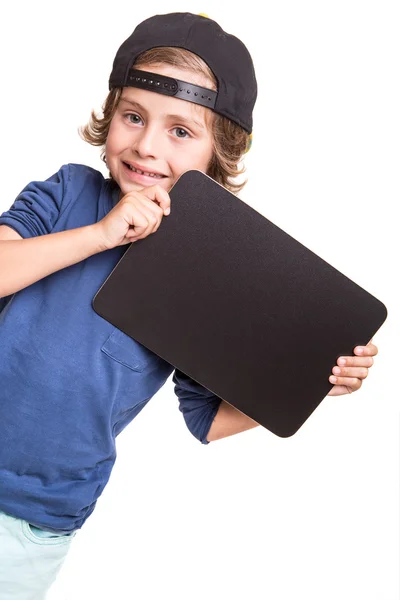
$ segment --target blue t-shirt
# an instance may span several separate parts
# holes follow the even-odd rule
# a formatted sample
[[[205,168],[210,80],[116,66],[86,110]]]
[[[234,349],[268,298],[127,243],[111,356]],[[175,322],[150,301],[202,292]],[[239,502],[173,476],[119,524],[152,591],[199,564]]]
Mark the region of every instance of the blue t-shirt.
[[[47,276],[16,293],[0,300],[0,509],[50,532],[66,533],[80,528],[91,513],[108,480],[116,458],[115,438],[136,416],[164,384],[175,368],[98,315],[92,307],[92,300],[129,245],[125,245],[101,252]],[[0,215],[0,223],[11,227],[24,238],[53,233],[94,224],[103,218],[119,200],[119,186],[96,170],[83,165],[67,164],[46,181],[30,183],[24,188],[8,211]],[[172,380],[187,427],[201,443],[208,444],[206,438],[221,401],[217,396],[176,369]]]

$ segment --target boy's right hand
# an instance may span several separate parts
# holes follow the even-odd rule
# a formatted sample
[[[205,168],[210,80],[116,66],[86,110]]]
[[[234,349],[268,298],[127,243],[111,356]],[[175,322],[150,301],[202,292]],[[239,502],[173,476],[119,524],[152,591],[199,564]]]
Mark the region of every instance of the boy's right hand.
[[[128,192],[101,221],[97,222],[93,227],[97,230],[105,249],[109,249],[130,243],[146,237],[157,230],[164,215],[170,214],[170,198],[168,192],[158,185],[154,185],[137,191]]]

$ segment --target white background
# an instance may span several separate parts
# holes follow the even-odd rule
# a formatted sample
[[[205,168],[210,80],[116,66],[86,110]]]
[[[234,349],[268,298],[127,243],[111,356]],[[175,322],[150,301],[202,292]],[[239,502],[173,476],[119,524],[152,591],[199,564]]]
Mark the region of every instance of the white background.
[[[1,211],[7,210],[20,190],[31,180],[47,178],[67,162],[85,163],[107,174],[97,149],[80,140],[76,128],[86,122],[92,108],[99,110],[107,93],[108,78],[116,50],[139,22],[153,14],[177,11],[204,12],[246,43],[254,59],[259,85],[259,95],[254,116],[254,143],[246,161],[249,180],[241,198],[386,304],[390,316],[374,338],[380,352],[362,389],[351,396],[327,397],[294,436],[283,440],[261,427],[203,446],[186,429],[170,380],[117,439],[118,460],[94,512],[74,540],[65,563],[48,600],[131,599],[217,600],[250,598],[256,600],[399,600],[399,407],[397,334],[399,330],[399,231],[397,206],[399,202],[399,3],[382,0],[293,1],[199,2],[140,3],[123,1],[37,2],[8,3],[1,15],[1,92],[0,96],[2,172]]]

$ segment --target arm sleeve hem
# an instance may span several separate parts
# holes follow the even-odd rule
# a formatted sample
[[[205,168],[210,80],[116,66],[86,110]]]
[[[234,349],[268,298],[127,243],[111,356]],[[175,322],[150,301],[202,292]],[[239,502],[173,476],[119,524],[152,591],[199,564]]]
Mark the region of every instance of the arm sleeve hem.
[[[218,404],[216,406],[215,402],[212,410],[210,414],[210,421],[205,433],[200,439],[201,443],[205,445],[209,444],[210,442],[206,439],[209,432],[213,423],[215,417],[219,409],[222,400],[220,399]]]
[[[13,219],[8,217],[0,217],[0,225],[5,225],[11,228],[17,232],[21,237],[26,238],[34,237],[30,231],[21,223],[17,222]]]
[[[219,407],[222,399],[193,379],[181,371],[176,368],[173,377],[173,382],[175,385],[174,391],[179,400],[179,409],[182,413],[186,424],[189,430],[199,441],[205,445],[209,443],[206,438]]]

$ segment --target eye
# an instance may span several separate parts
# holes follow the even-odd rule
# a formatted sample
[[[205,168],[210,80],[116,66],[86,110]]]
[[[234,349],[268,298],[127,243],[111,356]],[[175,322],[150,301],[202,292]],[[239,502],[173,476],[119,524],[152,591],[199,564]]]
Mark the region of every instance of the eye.
[[[173,130],[177,132],[177,136],[176,137],[183,139],[187,137],[191,137],[189,133],[184,129],[179,127],[177,127]]]
[[[125,117],[128,121],[130,123],[134,124],[138,124],[142,121],[138,114],[133,113],[129,113],[125,115]]]

